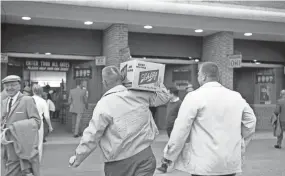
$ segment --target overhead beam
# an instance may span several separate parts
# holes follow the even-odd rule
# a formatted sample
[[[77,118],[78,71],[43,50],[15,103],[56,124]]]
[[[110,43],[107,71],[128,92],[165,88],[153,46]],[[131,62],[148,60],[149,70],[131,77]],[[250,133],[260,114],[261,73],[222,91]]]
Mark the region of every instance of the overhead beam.
[[[158,59],[148,58],[144,59],[140,58],[133,58],[130,60],[138,60],[147,62],[151,62],[165,64],[169,64],[182,65],[186,65],[199,64],[196,62],[191,60],[187,61],[188,60],[171,59]]]
[[[281,22],[285,23],[285,11],[279,10],[270,11],[270,10],[253,9],[232,7],[218,6],[214,6],[201,4],[183,3],[179,3],[179,1],[174,2],[153,0],[139,0],[135,1],[131,0],[119,0],[113,1],[99,0],[77,1],[63,1],[59,0],[53,1],[48,1],[40,0],[38,1],[49,3],[64,4],[82,6],[94,7],[125,10],[134,11],[152,12],[178,14],[198,16],[213,17],[233,19],[256,20],[260,21]]]
[[[28,14],[33,17],[39,18],[58,19],[62,19],[80,21],[90,20],[95,22],[110,23],[118,23],[138,25],[142,26],[146,24],[163,27],[191,29],[196,28],[201,28],[205,30],[222,31],[230,31],[242,33],[247,32],[258,34],[279,35],[284,36],[285,22],[285,13],[277,12],[272,12],[271,16],[272,19],[255,15],[250,13],[241,13],[240,16],[248,17],[250,20],[238,19],[238,16],[234,19],[229,17],[232,15],[223,15],[230,18],[217,17],[208,15],[209,13],[200,9],[196,15],[190,15],[195,12],[195,7],[193,10],[191,4],[182,4],[190,7],[190,9],[182,9],[181,12],[177,13],[171,11],[167,12],[164,12],[164,6],[151,6],[146,3],[150,1],[138,1],[123,3],[123,1],[105,1],[96,1],[96,6],[94,5],[95,1],[62,1],[54,3],[46,2],[47,3],[39,2],[18,2],[6,1],[2,2],[2,6],[5,10],[6,14],[14,16]],[[149,8],[150,11],[136,9],[136,4],[142,5]],[[173,10],[179,10],[178,6],[182,5],[181,4],[169,3],[173,5]],[[198,16],[198,14],[203,12],[205,15]],[[222,13],[219,11],[215,11],[215,14]],[[71,14],[70,8],[74,9]],[[263,13],[271,13],[270,11]],[[82,4],[80,6],[75,4]],[[172,7],[168,6],[166,7],[170,8]],[[211,8],[208,5],[207,8]],[[233,13],[237,15],[239,13]]]
[[[95,60],[95,57],[86,56],[82,56],[66,55],[54,55],[56,54],[49,55],[41,54],[25,53],[7,53],[8,57],[20,58],[24,58],[39,59],[50,59],[67,60]]]

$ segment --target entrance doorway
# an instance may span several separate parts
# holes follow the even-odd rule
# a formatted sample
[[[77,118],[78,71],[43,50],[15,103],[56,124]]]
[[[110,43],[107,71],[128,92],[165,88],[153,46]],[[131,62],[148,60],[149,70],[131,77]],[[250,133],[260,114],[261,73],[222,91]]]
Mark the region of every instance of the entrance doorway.
[[[40,86],[44,87],[44,86],[48,85],[53,88],[58,89],[56,88],[60,88],[60,83],[61,85],[62,81],[65,82],[66,82],[66,72],[60,72],[52,71],[54,72],[46,71],[31,71],[30,74],[30,81],[33,82],[37,82]]]

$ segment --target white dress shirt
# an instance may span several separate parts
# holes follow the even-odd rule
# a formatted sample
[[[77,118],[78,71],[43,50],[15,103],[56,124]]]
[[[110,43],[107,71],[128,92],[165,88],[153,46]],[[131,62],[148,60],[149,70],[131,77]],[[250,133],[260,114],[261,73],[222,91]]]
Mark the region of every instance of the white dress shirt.
[[[13,96],[14,97],[9,97],[8,99],[7,108],[7,112],[9,112],[9,105],[11,98],[13,99],[12,102],[12,106],[11,107],[14,105],[17,100],[20,93],[19,91],[18,93]]]

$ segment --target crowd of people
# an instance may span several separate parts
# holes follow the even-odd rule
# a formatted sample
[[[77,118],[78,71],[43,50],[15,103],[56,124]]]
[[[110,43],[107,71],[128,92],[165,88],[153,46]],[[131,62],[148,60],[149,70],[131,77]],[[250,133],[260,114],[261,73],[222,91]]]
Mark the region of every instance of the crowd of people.
[[[55,95],[55,91],[51,90],[49,85],[42,87],[38,84],[34,84],[31,89],[28,83],[26,83],[22,93],[20,92],[21,88],[21,77],[14,75],[10,75],[3,79],[2,82],[4,89],[1,94],[1,131],[6,133],[1,133],[1,139],[5,144],[1,143],[2,147],[1,158],[6,165],[2,165],[2,175],[8,175],[15,176],[20,173],[27,174],[40,175],[39,168],[42,158],[43,148],[43,144],[46,140],[47,135],[53,131],[51,120],[51,117],[57,117],[52,115],[57,109],[52,100],[52,96]],[[37,136],[37,139],[20,137],[10,131],[14,130],[17,132],[25,133]],[[37,130],[35,130],[35,126],[31,126],[35,121],[37,124]],[[19,156],[22,152],[26,155],[22,158]],[[18,149],[15,148],[15,143],[18,143]],[[13,125],[17,124],[18,129]],[[34,144],[38,144],[35,148]]]
[[[226,88],[219,83],[219,70],[217,64],[210,62],[206,62],[201,65],[198,75],[199,88],[195,90],[191,84],[187,88],[187,95],[182,101],[179,97],[177,87],[167,88],[163,85],[160,90],[153,92],[127,89],[122,83],[122,77],[119,69],[114,66],[107,66],[102,71],[103,84],[106,92],[97,103],[88,127],[81,133],[79,128],[83,109],[88,107],[86,99],[89,95],[78,81],[76,88],[70,91],[68,102],[76,122],[74,133],[74,137],[82,136],[74,155],[69,160],[70,167],[78,167],[99,145],[104,159],[104,171],[106,176],[152,176],[156,169],[161,172],[167,172],[170,166],[174,169],[180,170],[195,176],[217,175],[224,176],[233,176],[242,171],[245,151],[255,132],[256,122],[256,117],[252,109],[246,101],[239,93]],[[2,100],[1,143],[2,147],[1,156],[3,160],[4,172],[3,176],[40,175],[39,164],[42,157],[42,143],[44,139],[44,126],[49,127],[49,131],[53,131],[50,120],[50,109],[56,110],[56,106],[51,109],[48,104],[50,90],[45,91],[38,85],[33,85],[32,90],[24,88],[24,94],[20,93],[21,85],[21,78],[12,75],[2,79],[7,96]],[[158,134],[158,130],[149,107],[161,106],[167,103],[167,132],[169,140],[164,149],[160,167],[156,168],[156,159],[153,153],[151,146]],[[281,148],[285,118],[285,91],[281,91],[282,98],[278,101],[272,122],[279,130],[276,148]],[[75,100],[79,100],[80,107]],[[24,131],[27,135],[21,135]]]
[[[128,90],[122,84],[121,77],[119,69],[113,66],[105,67],[102,72],[103,84],[107,91],[98,103],[94,110],[93,115],[88,127],[84,131],[83,135],[74,155],[69,159],[70,167],[78,167],[99,145],[104,157],[105,166],[104,171],[106,176],[120,176],[153,175],[156,169],[156,161],[151,148],[151,145],[158,134],[157,128],[155,124],[149,107],[153,106],[157,106],[168,103],[167,117],[169,118],[169,122],[167,126],[167,132],[170,138],[164,150],[164,155],[162,158],[162,166],[158,169],[166,173],[168,165],[173,165],[175,169],[181,170],[193,175],[224,175],[233,176],[240,172],[245,149],[250,141],[255,131],[256,122],[256,118],[252,109],[239,93],[226,88],[219,83],[219,71],[218,66],[214,63],[208,62],[202,64],[198,76],[198,80],[201,87],[193,92],[193,87],[189,87],[189,92],[183,101],[179,100],[176,88],[168,90],[164,87],[159,91],[154,93],[134,90]]]

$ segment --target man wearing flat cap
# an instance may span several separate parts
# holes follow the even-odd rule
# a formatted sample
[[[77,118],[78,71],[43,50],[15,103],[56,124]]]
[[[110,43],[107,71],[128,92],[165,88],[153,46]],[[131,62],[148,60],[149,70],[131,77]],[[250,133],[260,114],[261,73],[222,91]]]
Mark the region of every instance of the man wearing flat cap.
[[[1,81],[8,96],[8,97],[1,102],[1,152],[2,166],[6,165],[1,169],[5,171],[0,174],[6,176],[32,175],[36,176],[39,175],[39,168],[37,164],[39,159],[37,146],[38,140],[37,142],[38,129],[40,128],[41,122],[36,105],[32,97],[28,96],[24,96],[20,91],[21,87],[21,80],[19,76],[11,75],[6,77]]]

